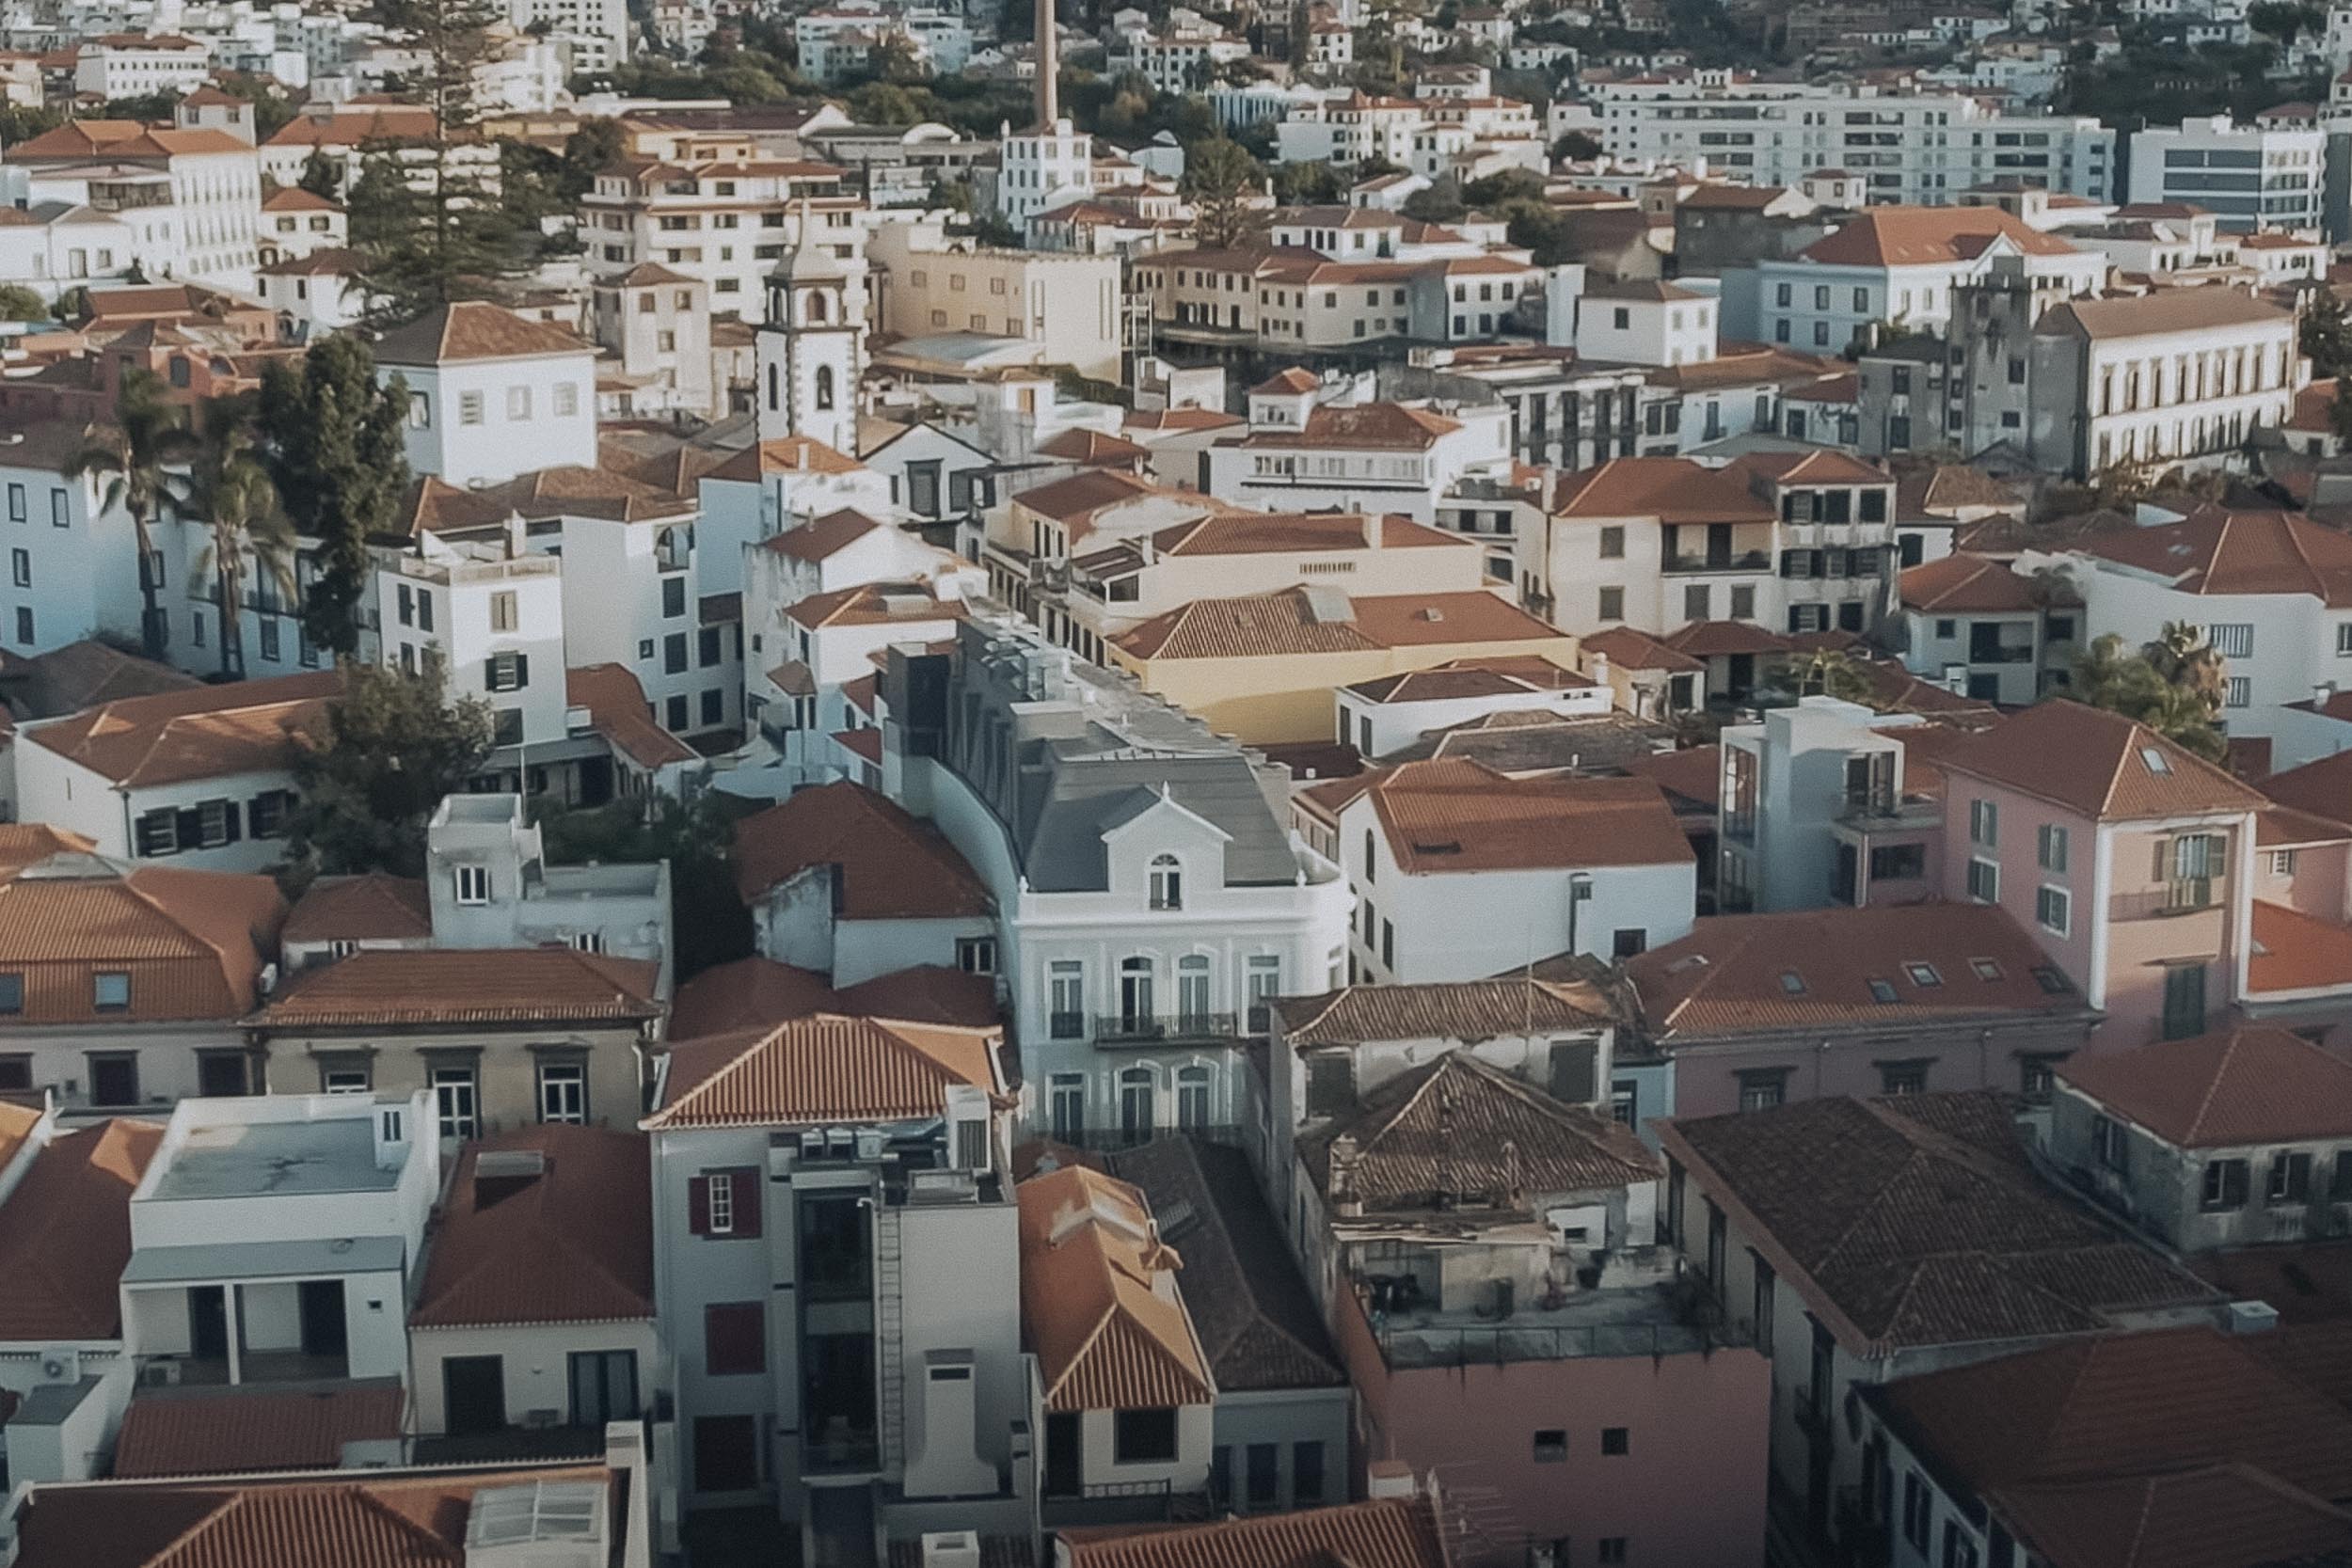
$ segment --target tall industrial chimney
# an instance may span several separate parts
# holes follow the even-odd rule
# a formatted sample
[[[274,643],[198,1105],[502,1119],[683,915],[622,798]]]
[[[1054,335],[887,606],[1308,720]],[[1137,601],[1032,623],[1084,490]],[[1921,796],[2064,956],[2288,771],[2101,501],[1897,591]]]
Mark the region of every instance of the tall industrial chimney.
[[[1036,44],[1037,101],[1040,132],[1049,135],[1054,132],[1057,119],[1057,33],[1055,0],[1036,0]]]

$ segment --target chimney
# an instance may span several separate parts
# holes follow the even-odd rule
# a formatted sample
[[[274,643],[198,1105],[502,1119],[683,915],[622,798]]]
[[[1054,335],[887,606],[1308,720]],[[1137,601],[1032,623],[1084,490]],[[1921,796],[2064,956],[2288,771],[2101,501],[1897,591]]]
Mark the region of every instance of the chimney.
[[[1372,1460],[1367,1466],[1367,1499],[1411,1498],[1416,1493],[1413,1471],[1409,1464],[1401,1459]]]
[[[1057,121],[1057,41],[1055,0],[1036,0],[1036,61],[1037,103],[1040,129],[1042,134],[1053,135]]]
[[[1368,513],[1362,516],[1364,542],[1367,547],[1375,550],[1382,548],[1384,544],[1385,516],[1377,513]]]

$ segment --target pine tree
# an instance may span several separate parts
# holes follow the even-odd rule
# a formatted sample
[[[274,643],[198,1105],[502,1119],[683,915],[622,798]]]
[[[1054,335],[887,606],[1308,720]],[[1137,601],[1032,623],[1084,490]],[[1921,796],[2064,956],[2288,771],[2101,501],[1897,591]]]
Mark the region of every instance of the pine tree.
[[[1188,150],[1179,190],[1194,208],[1194,231],[1199,244],[1206,249],[1226,249],[1240,244],[1248,236],[1252,218],[1246,200],[1257,191],[1263,172],[1253,157],[1236,142],[1221,135],[1193,144]]]
[[[294,769],[300,800],[289,823],[290,861],[330,875],[381,870],[412,877],[423,873],[428,817],[443,797],[462,788],[493,750],[494,720],[489,704],[475,696],[451,702],[438,660],[431,657],[418,673],[370,664],[346,665],[347,686],[296,747]]]
[[[410,482],[403,435],[408,401],[404,385],[377,386],[372,353],[354,337],[338,333],[311,347],[297,372],[280,363],[270,366],[262,389],[260,423],[269,465],[289,516],[300,533],[317,541],[314,577],[304,596],[304,629],[312,643],[343,659],[357,651],[358,610],[371,565],[370,540],[390,529]]]

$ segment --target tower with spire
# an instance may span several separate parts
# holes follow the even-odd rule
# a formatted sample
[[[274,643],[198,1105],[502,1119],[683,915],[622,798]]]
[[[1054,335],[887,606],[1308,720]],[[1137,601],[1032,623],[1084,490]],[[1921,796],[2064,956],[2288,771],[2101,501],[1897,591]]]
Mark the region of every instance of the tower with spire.
[[[799,205],[797,243],[769,278],[765,319],[756,333],[757,431],[761,441],[795,436],[814,438],[852,456],[856,451],[857,388],[864,367],[866,324],[850,312],[849,273],[821,241],[819,223],[804,198]]]

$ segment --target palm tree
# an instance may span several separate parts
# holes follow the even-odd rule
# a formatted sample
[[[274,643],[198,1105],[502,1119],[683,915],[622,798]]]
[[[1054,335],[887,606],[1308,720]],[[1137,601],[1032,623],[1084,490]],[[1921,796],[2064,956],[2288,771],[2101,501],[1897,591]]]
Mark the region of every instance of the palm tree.
[[[2216,711],[2196,687],[2167,678],[2157,668],[2151,653],[2163,644],[2150,643],[2146,652],[2130,652],[2123,639],[2112,634],[2098,638],[2076,657],[2070,697],[2135,720],[2207,760],[2220,761],[2226,752],[2223,738],[2215,722]]]
[[[2144,646],[2143,654],[2159,678],[2193,695],[2202,705],[2209,719],[2220,715],[2228,687],[2224,657],[2211,646],[2202,628],[2185,622],[2167,623],[2156,639]]]
[[[183,467],[195,451],[195,440],[182,422],[180,412],[166,400],[163,379],[142,367],[124,370],[118,393],[114,429],[70,458],[61,470],[68,477],[105,476],[99,512],[121,507],[132,518],[139,555],[139,579],[143,604],[141,641],[148,657],[160,659],[166,652],[166,619],[160,604],[162,582],[153,528],[165,504],[184,500],[189,485]]]
[[[197,579],[214,576],[218,587],[220,670],[231,680],[245,675],[241,610],[250,551],[252,569],[265,574],[290,606],[297,594],[294,565],[297,538],[280,505],[277,489],[259,455],[250,421],[254,400],[245,395],[212,399],[203,407],[203,442],[195,465],[190,510],[204,520],[210,538],[192,573]]]

